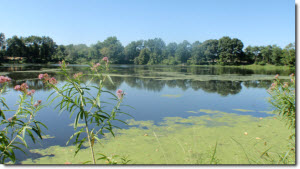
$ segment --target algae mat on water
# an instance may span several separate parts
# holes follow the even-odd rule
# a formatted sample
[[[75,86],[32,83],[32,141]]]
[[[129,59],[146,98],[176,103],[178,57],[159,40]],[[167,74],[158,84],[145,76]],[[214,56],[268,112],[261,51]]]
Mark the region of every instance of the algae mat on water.
[[[240,115],[218,111],[200,109],[201,112],[207,112],[207,114],[202,116],[191,116],[187,118],[173,117],[168,117],[161,123],[156,125],[151,121],[139,121],[129,120],[131,128],[116,130],[116,138],[109,135],[102,139],[101,144],[95,144],[94,149],[96,153],[101,153],[108,156],[119,155],[120,157],[125,156],[131,160],[128,164],[274,164],[281,160],[278,155],[286,153],[289,149],[289,142],[288,138],[291,133],[284,124],[284,123],[274,116],[263,118],[258,118],[246,115]],[[22,162],[22,164],[81,164],[86,161],[90,161],[90,153],[89,149],[83,149],[74,157],[75,146],[62,147],[58,146],[53,146],[46,149],[39,149],[31,150],[31,152],[38,153],[45,156],[34,160],[28,159]],[[295,163],[294,155],[288,159],[290,163]],[[105,164],[105,161],[98,161],[98,164]],[[55,155],[52,157],[45,155]],[[119,163],[120,159],[115,159]]]

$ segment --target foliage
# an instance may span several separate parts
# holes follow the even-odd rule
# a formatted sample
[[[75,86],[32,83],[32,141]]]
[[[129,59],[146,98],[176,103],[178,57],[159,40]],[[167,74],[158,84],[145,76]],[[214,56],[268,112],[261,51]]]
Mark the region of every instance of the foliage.
[[[274,77],[276,78],[274,82],[268,90],[269,94],[271,95],[270,102],[276,109],[275,110],[276,114],[280,115],[286,122],[289,128],[294,129],[295,129],[296,122],[296,118],[295,95],[295,77],[293,73],[289,76],[291,77],[290,82],[281,82],[277,75]]]
[[[75,155],[80,151],[81,147],[86,140],[89,144],[89,147],[91,152],[92,160],[93,164],[96,164],[95,154],[93,149],[95,141],[100,142],[99,135],[104,135],[104,132],[108,131],[114,136],[113,128],[118,127],[112,124],[113,121],[119,121],[126,124],[126,123],[116,118],[120,113],[127,114],[123,112],[121,112],[119,108],[122,102],[124,96],[124,92],[120,88],[117,92],[117,96],[110,92],[103,89],[104,82],[108,80],[113,83],[109,75],[103,73],[109,72],[109,61],[107,57],[103,57],[102,63],[92,64],[90,68],[92,72],[92,78],[89,82],[85,83],[80,80],[82,76],[87,76],[81,72],[75,74],[70,76],[66,69],[67,67],[65,61],[61,62],[61,69],[60,73],[67,79],[65,84],[60,88],[55,85],[57,82],[55,78],[50,78],[48,74],[40,74],[39,78],[43,80],[43,82],[50,86],[55,90],[49,97],[50,97],[54,94],[56,94],[52,101],[56,99],[61,99],[60,102],[57,106],[61,111],[67,110],[70,114],[70,118],[75,112],[74,128],[75,132],[70,138],[67,144],[74,138],[75,139],[74,143],[76,147]],[[105,109],[105,105],[111,104],[101,100],[102,93],[107,93],[111,95],[116,103],[110,112]],[[84,121],[84,128],[77,130],[78,125],[80,121]],[[97,86],[89,84],[94,80],[98,81]],[[91,88],[95,88],[97,92],[90,93]],[[80,136],[84,133],[86,133],[86,136],[82,138]]]
[[[174,42],[167,44],[160,38],[144,40],[133,41],[124,47],[116,37],[109,37],[102,42],[100,41],[90,46],[83,44],[73,45],[75,44],[63,45],[58,45],[49,37],[42,37],[36,36],[22,37],[14,36],[5,40],[4,34],[0,32],[0,60],[6,56],[23,58],[23,62],[36,63],[58,62],[60,60],[64,60],[70,63],[79,63],[83,64],[89,62],[96,61],[104,57],[110,58],[111,63],[120,64],[165,64],[169,65],[182,64],[196,65],[211,64],[227,65],[256,64],[264,65],[266,64],[295,66],[295,45],[291,43],[283,49],[276,45],[260,46],[248,46],[243,50],[244,46],[242,41],[236,38],[232,38],[225,36],[219,39],[210,39],[203,42],[196,41],[192,43],[185,40],[178,44]]]
[[[24,147],[28,148],[27,143],[25,136],[29,136],[34,143],[36,142],[35,134],[41,139],[43,139],[41,126],[47,128],[44,124],[36,120],[37,112],[41,110],[44,106],[41,105],[41,100],[35,100],[33,96],[35,92],[33,89],[29,91],[26,82],[21,85],[17,85],[14,89],[21,92],[18,102],[17,101],[18,109],[16,110],[11,110],[5,102],[5,99],[2,95],[6,92],[6,86],[9,81],[10,83],[10,78],[2,76],[0,76],[0,85],[3,85],[0,88],[0,114],[2,119],[0,123],[1,127],[0,136],[0,160],[2,164],[8,162],[9,158],[14,164],[16,161],[15,151],[18,150],[24,153]],[[4,112],[16,112],[11,117],[7,118]]]
[[[292,134],[290,135],[289,140],[290,138],[289,150],[281,155],[279,153],[282,163],[289,163],[289,158],[291,157],[295,158],[295,140],[296,134],[295,136],[296,120],[296,110],[295,103],[296,105],[295,95],[296,97],[295,90],[295,78],[294,74],[290,74],[290,82],[281,82],[277,75],[275,76],[275,80],[272,84],[268,91],[271,96],[270,100],[269,101],[275,108],[274,112],[280,116],[286,123]]]

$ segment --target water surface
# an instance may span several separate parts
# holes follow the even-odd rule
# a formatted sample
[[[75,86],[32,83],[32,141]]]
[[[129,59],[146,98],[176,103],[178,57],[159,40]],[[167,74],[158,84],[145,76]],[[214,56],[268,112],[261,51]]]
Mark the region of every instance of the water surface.
[[[273,115],[268,112],[273,109],[267,101],[268,94],[266,90],[268,89],[272,82],[275,74],[280,74],[280,78],[287,79],[292,72],[279,70],[266,70],[262,69],[258,70],[224,67],[207,67],[169,66],[145,66],[123,65],[111,65],[111,74],[114,85],[107,83],[104,88],[114,93],[118,89],[124,90],[126,94],[124,104],[135,108],[126,107],[122,107],[123,111],[128,113],[133,116],[135,121],[145,121],[149,120],[153,121],[156,125],[161,123],[167,117],[177,117],[186,118],[190,116],[200,116],[206,114],[198,110],[215,110],[233,113],[240,115],[250,115],[254,117],[265,117]],[[58,69],[58,65],[49,65],[30,64],[26,65],[8,65],[0,66],[0,75],[5,75],[11,77],[12,81],[9,85],[9,91],[4,96],[11,108],[15,108],[16,98],[20,93],[13,90],[13,86],[26,82],[30,89],[36,89],[35,99],[45,102],[51,91],[37,78],[39,73],[47,73],[57,78],[59,82],[58,86],[63,85],[65,79],[57,73]],[[59,113],[59,110],[54,109],[56,102],[53,104],[43,109],[38,114],[38,119],[48,126],[49,130],[44,130],[44,133],[48,138],[37,144],[33,144],[29,139],[29,144],[30,148],[47,148],[54,145],[65,146],[67,141],[74,131],[72,125],[74,117],[70,117],[68,112]],[[69,65],[70,75],[80,71],[87,72],[88,66],[73,65]],[[18,152],[19,161],[29,158],[37,158],[41,156],[37,153],[31,153],[26,156]],[[132,118],[128,116],[121,116],[120,118],[125,121]],[[90,79],[87,75],[81,79],[86,82]],[[122,128],[128,128],[128,126],[117,124]]]

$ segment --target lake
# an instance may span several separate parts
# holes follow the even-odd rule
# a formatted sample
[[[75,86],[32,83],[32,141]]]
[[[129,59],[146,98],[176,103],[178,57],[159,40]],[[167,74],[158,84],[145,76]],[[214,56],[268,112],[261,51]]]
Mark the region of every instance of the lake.
[[[210,111],[215,111],[226,112],[235,117],[241,115],[256,118],[262,118],[274,116],[269,112],[273,110],[267,99],[269,95],[267,91],[273,81],[275,75],[280,73],[280,78],[284,79],[288,79],[292,71],[288,70],[280,70],[250,69],[233,67],[203,66],[146,66],[124,65],[111,65],[111,75],[114,85],[107,83],[104,88],[114,93],[119,89],[124,90],[126,94],[124,100],[124,105],[129,105],[133,107],[121,107],[122,111],[129,113],[133,117],[135,122],[140,121],[151,121],[156,126],[164,125],[167,119],[172,119],[176,118],[187,119],[191,117],[200,117],[205,115]],[[36,64],[14,65],[8,64],[0,67],[0,75],[4,75],[9,77],[13,80],[9,85],[9,94],[3,94],[10,108],[15,109],[16,99],[20,93],[13,90],[13,86],[26,82],[30,89],[36,89],[35,99],[42,100],[44,104],[52,91],[48,88],[37,78],[40,73],[47,73],[57,78],[59,87],[65,83],[64,78],[57,73],[59,65],[54,64],[44,65]],[[56,146],[65,147],[69,138],[74,132],[72,125],[75,117],[70,117],[69,112],[60,112],[55,109],[56,102],[39,111],[37,119],[44,123],[49,129],[43,131],[47,138],[35,144],[28,140],[30,149],[46,149],[52,146]],[[27,159],[37,159],[47,156],[50,158],[56,155],[52,154],[48,155],[26,151],[28,154],[17,153],[18,164]],[[82,65],[69,65],[68,68],[72,74],[79,72],[86,72],[89,67]],[[120,127],[124,129],[128,129],[139,125],[133,123],[132,127],[117,123],[115,123]],[[125,121],[130,121],[131,117],[124,115],[119,117]],[[90,79],[85,75],[82,80],[86,82]],[[222,123],[210,123],[211,127]],[[194,125],[190,121],[187,125]]]

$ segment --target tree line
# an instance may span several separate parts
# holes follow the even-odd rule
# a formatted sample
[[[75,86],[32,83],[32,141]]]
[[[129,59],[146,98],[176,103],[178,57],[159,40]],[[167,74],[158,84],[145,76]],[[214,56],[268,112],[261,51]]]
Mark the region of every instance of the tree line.
[[[251,64],[266,65],[264,64],[278,65],[295,66],[295,43],[290,43],[283,49],[277,45],[259,46],[247,46],[245,49],[243,42],[239,39],[226,36],[219,39],[210,39],[203,42],[196,41],[192,43],[185,40],[179,44],[174,42],[167,44],[160,38],[144,40],[133,41],[124,47],[116,37],[109,37],[102,42],[100,40],[95,44],[88,46],[84,44],[57,45],[52,38],[44,36],[40,37],[38,36],[20,37],[16,36],[6,39],[4,33],[0,33],[0,61],[4,62],[9,58],[13,58],[9,60],[15,60],[14,58],[22,58],[23,62],[34,63],[43,63],[56,62],[64,60],[70,63],[78,64],[85,63],[92,61],[97,61],[104,57],[108,57],[113,64],[124,64],[153,65],[157,64],[172,65],[184,64],[185,65],[206,65],[210,64],[227,65],[240,65]]]

